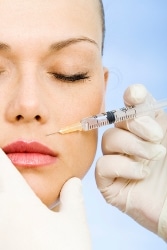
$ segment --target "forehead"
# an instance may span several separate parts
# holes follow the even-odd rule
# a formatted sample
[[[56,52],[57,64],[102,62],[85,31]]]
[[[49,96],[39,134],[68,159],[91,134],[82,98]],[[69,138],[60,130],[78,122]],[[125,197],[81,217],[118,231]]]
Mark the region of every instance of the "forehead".
[[[98,9],[98,0],[34,0],[0,0],[0,15],[1,19],[0,34],[1,38],[6,37],[8,34],[12,37],[27,37],[31,38],[31,36],[35,37],[35,35],[39,37],[41,36],[45,36],[45,38],[54,34],[59,39],[65,38],[71,36],[86,36],[91,38],[89,39],[94,39],[97,43],[101,43],[101,24],[100,15]]]

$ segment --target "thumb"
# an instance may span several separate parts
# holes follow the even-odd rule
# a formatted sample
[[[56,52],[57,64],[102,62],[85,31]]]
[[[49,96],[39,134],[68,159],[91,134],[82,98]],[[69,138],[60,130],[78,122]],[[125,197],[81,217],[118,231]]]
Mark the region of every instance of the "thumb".
[[[70,235],[74,235],[70,238],[74,241],[74,246],[80,246],[74,249],[92,249],[90,236],[89,229],[87,222],[86,217],[82,192],[81,180],[75,177],[70,179],[64,184],[64,185],[61,191],[60,196],[60,214],[62,211],[63,218],[66,218],[66,221],[70,220],[70,227],[68,231],[69,236]],[[66,230],[68,226],[69,225],[66,225]],[[71,248],[69,249],[73,249],[75,248]]]
[[[124,95],[124,101],[127,106],[129,106],[139,104],[145,101],[146,97],[148,93],[147,90],[144,85],[140,84],[135,84],[131,85],[125,90]]]
[[[60,194],[60,211],[67,213],[71,214],[69,215],[74,215],[76,219],[76,217],[80,218],[85,215],[84,202],[83,198],[81,181],[79,178],[73,177],[66,182],[63,187]]]

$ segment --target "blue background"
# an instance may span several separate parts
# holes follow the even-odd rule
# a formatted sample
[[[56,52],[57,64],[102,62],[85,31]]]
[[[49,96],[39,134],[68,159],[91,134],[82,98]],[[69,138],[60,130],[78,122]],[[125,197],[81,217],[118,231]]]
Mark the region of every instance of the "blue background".
[[[167,72],[166,68],[167,60],[167,0],[103,0],[106,18],[106,36],[103,60],[105,66],[109,67],[110,75],[109,84],[106,97],[106,110],[122,107],[123,103],[122,97],[123,93],[127,86],[133,83],[143,83],[156,99],[161,99],[167,97]],[[94,174],[95,162],[102,155],[100,146],[101,142],[101,136],[105,129],[101,128],[99,132],[99,143],[96,158],[94,163],[91,169],[83,181],[83,186],[88,219],[90,227],[94,250],[148,250],[166,250],[167,246],[162,239],[145,229],[139,225],[129,217],[106,203],[97,189],[94,178]]]

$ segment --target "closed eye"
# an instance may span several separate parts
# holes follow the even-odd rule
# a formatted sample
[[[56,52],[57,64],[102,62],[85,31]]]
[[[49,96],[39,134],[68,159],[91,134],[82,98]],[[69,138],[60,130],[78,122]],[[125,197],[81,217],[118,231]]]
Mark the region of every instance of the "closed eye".
[[[49,74],[52,74],[55,79],[65,82],[75,82],[83,80],[89,79],[90,77],[87,72],[85,73],[80,73],[69,75],[59,73],[58,73],[53,72]]]

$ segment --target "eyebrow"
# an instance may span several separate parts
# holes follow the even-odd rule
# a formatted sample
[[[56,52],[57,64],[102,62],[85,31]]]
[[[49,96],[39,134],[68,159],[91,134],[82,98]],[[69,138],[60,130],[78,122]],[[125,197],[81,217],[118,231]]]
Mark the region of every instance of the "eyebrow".
[[[93,40],[87,37],[79,37],[77,38],[71,38],[64,40],[54,43],[50,46],[50,51],[58,51],[73,44],[82,42],[86,42],[92,44],[94,44],[97,48],[98,46],[98,44]]]
[[[92,44],[94,44],[97,48],[98,46],[98,45],[94,40],[87,37],[80,37],[76,38],[70,38],[65,40],[59,41],[54,43],[49,46],[49,50],[52,52],[53,51],[58,51],[73,44],[82,42],[86,42]],[[0,51],[7,51],[11,50],[11,48],[8,44],[1,42],[0,43]]]

